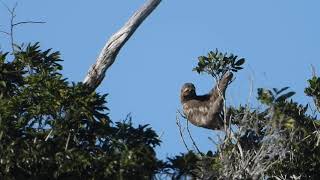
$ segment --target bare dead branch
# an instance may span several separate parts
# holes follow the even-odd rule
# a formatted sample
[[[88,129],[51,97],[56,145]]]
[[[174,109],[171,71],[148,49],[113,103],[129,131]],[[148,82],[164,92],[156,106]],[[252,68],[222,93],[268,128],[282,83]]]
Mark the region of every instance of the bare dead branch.
[[[6,8],[10,15],[10,28],[9,32],[0,30],[0,34],[1,33],[8,35],[10,37],[10,41],[12,50],[13,55],[14,54],[15,48],[14,49],[15,44],[14,39],[14,28],[19,25],[26,24],[42,24],[46,22],[38,21],[25,21],[15,22],[15,18],[16,16],[15,12],[18,5],[18,3],[14,3],[16,4],[12,7],[14,8],[9,8],[9,6],[2,1],[0,1],[2,5]]]
[[[10,33],[5,31],[0,30],[0,33],[6,34],[6,35],[10,36]]]
[[[179,133],[182,141],[187,150],[190,151],[190,150],[187,145],[184,138],[183,134],[183,130],[181,124],[178,114],[179,113],[181,112],[177,112],[176,119],[176,123],[179,129]]]
[[[203,154],[202,153],[199,149],[196,143],[191,134],[189,127],[189,122],[187,119],[187,131],[189,136],[191,140],[193,145],[196,149],[199,154]]]
[[[17,7],[18,4],[16,2],[13,8],[11,10],[6,4],[1,1],[4,6],[5,6],[7,10],[10,14],[10,38],[12,51],[14,54],[14,39],[13,34],[14,28],[13,23],[14,25],[14,19],[16,16],[15,11]]]
[[[104,78],[106,70],[113,64],[119,51],[145,19],[148,17],[159,4],[162,0],[148,0],[141,8],[134,13],[132,17],[128,20],[124,26],[113,35],[110,38],[100,53],[96,61],[96,63],[91,66],[87,75],[83,81],[84,84],[88,86],[91,90],[95,90],[100,84]]]
[[[177,110],[177,114],[178,112],[182,118],[183,117],[185,119],[187,119],[185,115],[183,113],[182,114],[180,110]]]
[[[13,8],[11,10],[11,7],[10,9],[8,5],[1,0],[0,3],[1,1],[1,3],[7,10],[10,14],[13,14],[15,9],[16,9],[17,5],[18,5],[17,2],[15,4]]]

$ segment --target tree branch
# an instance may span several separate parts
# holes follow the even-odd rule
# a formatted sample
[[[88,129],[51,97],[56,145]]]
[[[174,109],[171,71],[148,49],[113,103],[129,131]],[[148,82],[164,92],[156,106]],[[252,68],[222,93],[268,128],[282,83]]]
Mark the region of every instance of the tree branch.
[[[189,128],[189,122],[187,119],[187,131],[190,138],[193,144],[193,145],[199,154],[203,155],[203,154],[199,149],[194,139],[193,138]]]
[[[148,17],[159,4],[162,0],[148,0],[140,9],[133,14],[133,15],[121,29],[113,35],[110,38],[100,53],[96,61],[96,63],[91,66],[87,75],[83,81],[84,84],[88,86],[91,90],[95,90],[100,84],[104,78],[106,70],[113,64],[115,60],[117,55],[122,47],[127,41],[144,20]]]
[[[2,1],[0,0],[0,1],[2,4],[7,10],[10,14],[10,30],[9,32],[1,30],[0,29],[0,33],[2,33],[8,35],[10,38],[11,46],[13,55],[15,51],[14,33],[14,28],[17,26],[24,24],[41,24],[46,22],[38,21],[27,21],[15,22],[16,14],[15,12],[18,5],[16,2],[14,6],[11,10],[9,7],[9,6]]]
[[[181,116],[181,114],[178,110],[177,112],[176,119],[176,123],[179,129],[180,136],[185,147],[186,147],[187,151],[191,151],[190,150],[187,145],[183,135],[183,130],[180,120],[178,116],[178,112]]]
[[[21,22],[20,22],[12,24],[12,26],[15,26],[23,24],[42,24],[46,22],[38,21],[23,21]]]

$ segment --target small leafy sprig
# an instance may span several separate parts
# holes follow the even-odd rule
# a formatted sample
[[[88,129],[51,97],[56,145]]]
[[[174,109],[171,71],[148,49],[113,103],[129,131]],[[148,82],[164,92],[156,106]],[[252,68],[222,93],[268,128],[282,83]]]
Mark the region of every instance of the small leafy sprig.
[[[274,88],[271,90],[262,88],[258,88],[258,97],[257,99],[262,103],[268,105],[270,105],[274,103],[284,102],[285,101],[295,94],[296,93],[292,91],[284,93],[285,91],[289,89],[289,87],[285,87],[281,89]]]
[[[221,79],[222,76],[229,71],[236,72],[239,70],[243,69],[242,65],[245,63],[245,59],[243,58],[238,59],[238,56],[231,54],[230,54],[219,52],[217,48],[215,51],[210,51],[207,56],[202,56],[198,57],[198,63],[196,67],[192,70],[198,72],[199,74],[204,72],[212,76],[217,79]]]
[[[320,98],[320,77],[314,76],[312,78],[308,80],[309,85],[305,90],[305,92],[307,96],[315,96]]]
[[[308,80],[309,85],[306,89],[305,87],[305,94],[308,96],[312,97],[317,108],[320,113],[320,77],[314,76],[312,78]]]

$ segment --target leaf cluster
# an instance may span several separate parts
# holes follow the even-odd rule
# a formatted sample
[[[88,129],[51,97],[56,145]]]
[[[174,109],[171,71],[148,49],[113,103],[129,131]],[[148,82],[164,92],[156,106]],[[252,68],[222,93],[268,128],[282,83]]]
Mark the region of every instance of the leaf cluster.
[[[198,63],[196,67],[193,70],[199,73],[206,73],[214,77],[215,78],[221,79],[222,76],[229,71],[236,72],[239,70],[243,69],[242,65],[246,62],[244,58],[238,58],[238,56],[231,54],[229,55],[226,53],[219,52],[217,49],[214,51],[210,51],[207,56],[202,56],[198,57]]]
[[[218,176],[221,166],[220,162],[218,157],[213,155],[214,154],[210,151],[209,151],[205,154],[197,154],[192,151],[190,151],[186,153],[182,153],[171,158],[168,158],[168,164],[167,168],[171,169],[168,174],[170,174],[171,179],[175,180],[176,179],[181,179],[184,177],[191,177],[195,179],[197,178],[202,179],[216,179]]]
[[[289,89],[289,87],[285,87],[278,90],[277,88],[273,88],[272,90],[260,88],[258,88],[258,100],[263,104],[270,105],[273,103],[277,103],[282,102],[289,98],[295,94],[295,92],[291,91],[286,93],[282,93]]]
[[[305,90],[306,95],[312,97],[313,97],[313,99],[317,108],[318,108],[319,111],[320,109],[320,78],[316,76],[313,76],[312,78],[308,80],[309,85],[308,86]]]

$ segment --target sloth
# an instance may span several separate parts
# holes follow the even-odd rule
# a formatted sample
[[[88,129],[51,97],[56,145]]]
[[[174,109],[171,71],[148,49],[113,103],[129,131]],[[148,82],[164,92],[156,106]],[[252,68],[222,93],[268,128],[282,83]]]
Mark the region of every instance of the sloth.
[[[183,112],[187,120],[188,120],[193,124],[197,126],[209,129],[216,130],[224,130],[223,111],[224,98],[226,89],[230,82],[233,76],[232,72],[227,72],[221,79],[218,83],[218,85],[211,90],[208,94],[202,95],[197,95],[195,87],[192,83],[186,83],[182,86],[181,91],[180,99],[183,107]]]

